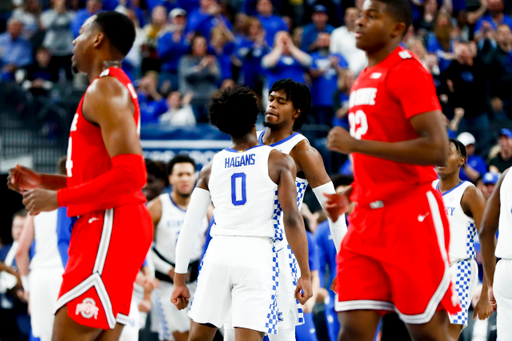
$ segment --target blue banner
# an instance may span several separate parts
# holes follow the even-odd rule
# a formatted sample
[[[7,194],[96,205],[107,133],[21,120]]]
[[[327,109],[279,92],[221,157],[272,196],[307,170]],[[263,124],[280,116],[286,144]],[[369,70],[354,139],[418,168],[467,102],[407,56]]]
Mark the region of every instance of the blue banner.
[[[144,157],[154,160],[159,160],[167,163],[170,160],[177,154],[187,154],[195,160],[198,171],[211,160],[216,153],[225,148],[230,146],[231,142],[229,135],[221,133],[220,131],[208,124],[199,124],[194,127],[179,127],[181,128],[157,125],[148,125],[141,128],[141,143],[143,150]]]

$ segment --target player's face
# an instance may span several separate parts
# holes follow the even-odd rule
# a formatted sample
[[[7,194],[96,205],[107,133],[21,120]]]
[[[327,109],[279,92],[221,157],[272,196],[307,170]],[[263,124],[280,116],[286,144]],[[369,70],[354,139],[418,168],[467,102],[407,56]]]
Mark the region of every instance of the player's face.
[[[147,180],[146,184],[142,189],[142,191],[148,202],[152,200],[158,196],[163,192],[165,185],[164,181],[161,179],[157,178],[154,174],[148,173],[147,176]]]
[[[293,119],[295,119],[299,116],[299,112],[295,109],[293,103],[291,99],[287,99],[287,96],[284,90],[280,90],[278,91],[273,91],[269,96],[267,103],[265,115],[265,126],[271,127],[278,127],[283,125]]]
[[[14,241],[19,240],[20,235],[23,228],[24,223],[26,218],[24,217],[18,216],[13,219],[12,228],[12,237]]]
[[[457,150],[455,144],[451,143],[449,145],[449,152],[447,161],[446,166],[436,166],[436,170],[440,177],[446,176],[455,173],[459,174],[460,167],[462,167],[465,161],[465,160],[460,154]]]
[[[195,179],[195,170],[192,164],[187,162],[178,163],[173,166],[172,174],[169,177],[170,182],[173,187],[173,191],[178,195],[184,197],[190,196],[194,187]]]
[[[397,23],[386,10],[386,4],[383,3],[376,0],[366,0],[363,5],[361,16],[357,21],[355,31],[356,43],[357,48],[369,52],[377,51],[387,45],[391,39],[396,38],[401,32],[397,30]]]
[[[88,54],[91,49],[95,39],[93,24],[96,16],[92,16],[83,24],[79,32],[79,36],[72,42],[74,46],[72,60],[72,66],[75,72],[86,72],[85,66],[89,63],[88,58]]]

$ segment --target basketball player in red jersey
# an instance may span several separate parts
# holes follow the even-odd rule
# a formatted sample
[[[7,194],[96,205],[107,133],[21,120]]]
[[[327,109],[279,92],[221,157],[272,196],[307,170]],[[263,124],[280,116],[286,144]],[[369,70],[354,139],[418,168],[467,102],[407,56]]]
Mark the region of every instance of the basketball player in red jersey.
[[[152,225],[150,216],[144,204],[146,200],[141,190],[145,183],[147,176],[138,134],[140,118],[137,96],[129,79],[120,68],[122,60],[131,48],[135,37],[135,30],[132,23],[125,15],[114,12],[102,12],[88,19],[81,28],[80,33],[74,42],[73,68],[87,74],[91,83],[81,101],[72,123],[69,141],[67,161],[67,178],[37,173],[19,166],[11,170],[8,182],[10,188],[23,193],[23,203],[31,214],[53,210],[61,206],[68,206],[68,215],[78,217],[73,229],[69,249],[69,257],[56,307],[53,341],[70,340],[118,340],[128,316],[135,277],[142,265],[152,239]]]
[[[336,290],[339,296],[335,309],[340,312],[341,331],[340,340],[372,340],[383,313],[395,310],[408,327],[414,340],[451,340],[448,333],[448,314],[460,310],[451,286],[448,255],[449,227],[441,195],[431,188],[431,182],[436,179],[433,165],[444,165],[448,155],[448,141],[432,77],[413,54],[399,46],[413,19],[408,0],[366,0],[355,31],[357,47],[367,52],[368,67],[360,74],[351,91],[349,115],[350,133],[340,128],[334,128],[328,135],[328,149],[352,155],[355,181],[343,194],[330,196],[330,213],[333,219],[346,208],[348,198],[358,204],[349,218],[350,227],[342,243],[338,258],[338,272]]]

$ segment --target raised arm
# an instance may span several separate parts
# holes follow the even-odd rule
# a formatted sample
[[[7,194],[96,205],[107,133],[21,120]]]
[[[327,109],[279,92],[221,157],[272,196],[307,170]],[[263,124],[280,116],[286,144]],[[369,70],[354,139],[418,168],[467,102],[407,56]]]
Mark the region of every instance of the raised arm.
[[[312,296],[311,288],[310,270],[308,262],[308,244],[306,232],[303,219],[298,209],[295,179],[296,175],[296,168],[295,163],[291,157],[276,151],[271,151],[269,159],[269,174],[272,180],[278,184],[278,199],[283,211],[283,221],[287,240],[297,260],[301,273],[301,277],[297,284],[296,297],[302,305]]]
[[[327,213],[327,198],[325,195],[331,195],[336,193],[334,186],[327,173],[320,153],[305,140],[297,144],[290,154],[296,162],[300,171],[304,172],[307,181],[309,182],[318,201],[322,207]],[[328,220],[331,233],[337,251],[339,251],[342,240],[347,231],[347,228],[344,216],[341,218],[333,221],[328,214]]]

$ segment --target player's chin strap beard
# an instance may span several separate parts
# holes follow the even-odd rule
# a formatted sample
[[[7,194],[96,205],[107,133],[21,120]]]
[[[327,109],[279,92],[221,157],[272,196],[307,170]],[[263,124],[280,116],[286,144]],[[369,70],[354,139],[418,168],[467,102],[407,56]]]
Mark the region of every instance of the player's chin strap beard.
[[[121,68],[122,62],[122,60],[115,60],[111,61],[104,61],[104,63],[103,64],[105,69],[112,67],[116,67]]]

